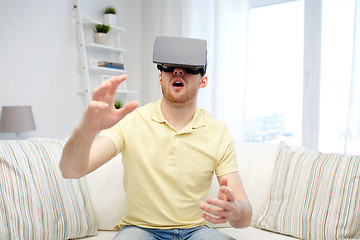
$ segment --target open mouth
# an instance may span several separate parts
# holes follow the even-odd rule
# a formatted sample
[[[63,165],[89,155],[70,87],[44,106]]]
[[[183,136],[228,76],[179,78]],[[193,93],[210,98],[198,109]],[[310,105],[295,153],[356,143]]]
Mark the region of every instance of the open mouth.
[[[174,87],[183,87],[184,86],[182,82],[178,81],[175,81],[173,84]]]

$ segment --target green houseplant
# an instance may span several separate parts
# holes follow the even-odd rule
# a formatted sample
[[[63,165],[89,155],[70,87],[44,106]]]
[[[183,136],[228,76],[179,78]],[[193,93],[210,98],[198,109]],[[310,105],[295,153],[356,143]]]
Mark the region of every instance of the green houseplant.
[[[123,105],[121,101],[119,100],[115,100],[114,104],[115,108],[115,109],[119,109],[123,107]]]
[[[104,14],[116,14],[116,9],[114,7],[110,6],[108,7],[104,10]]]
[[[108,6],[110,7],[105,8],[103,18],[104,24],[111,25],[116,24],[117,18],[116,13],[116,9],[112,6]]]
[[[95,43],[102,44],[106,44],[107,42],[107,33],[109,32],[110,28],[110,26],[109,25],[101,24],[97,24],[96,26],[95,24],[94,30],[95,34],[94,35],[94,39]]]
[[[96,33],[105,33],[105,34],[109,32],[110,28],[110,26],[109,25],[101,24],[97,24],[96,26],[95,24],[94,31]]]

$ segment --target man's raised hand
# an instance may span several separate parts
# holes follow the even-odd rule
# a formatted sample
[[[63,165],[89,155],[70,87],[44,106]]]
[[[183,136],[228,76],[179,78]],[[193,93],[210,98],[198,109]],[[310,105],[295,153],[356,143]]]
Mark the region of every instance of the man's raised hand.
[[[113,77],[105,81],[99,86],[94,90],[92,99],[85,111],[84,115],[80,124],[80,129],[82,133],[87,134],[95,134],[104,129],[111,127],[127,115],[138,107],[138,101],[133,101],[126,104],[123,108],[119,109],[115,109],[114,103],[115,97],[115,93],[117,88],[122,82],[126,80],[127,76],[125,75]]]
[[[225,223],[239,217],[238,209],[236,200],[232,190],[228,186],[226,178],[223,178],[220,183],[220,188],[218,194],[218,199],[212,198],[207,198],[206,201],[207,204],[200,204],[200,208],[205,211],[202,215],[203,218],[212,223],[216,224]]]

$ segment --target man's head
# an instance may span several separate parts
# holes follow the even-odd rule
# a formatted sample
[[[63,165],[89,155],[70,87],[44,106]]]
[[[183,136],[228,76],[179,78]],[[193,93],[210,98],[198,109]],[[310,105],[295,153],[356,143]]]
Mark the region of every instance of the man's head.
[[[199,88],[204,88],[207,84],[207,77],[205,76],[206,68],[206,41],[204,40],[187,38],[171,37],[157,37],[155,41],[154,48],[153,61],[161,72],[159,76],[159,80],[162,89],[163,95],[169,102],[178,104],[191,103],[195,103],[196,101]]]
[[[188,73],[194,74],[201,73],[202,76],[204,76],[206,72],[207,60],[207,43],[205,40],[190,38],[160,36],[155,39],[154,47],[153,56],[153,62],[157,64],[159,71],[171,72],[177,67],[182,67]]]

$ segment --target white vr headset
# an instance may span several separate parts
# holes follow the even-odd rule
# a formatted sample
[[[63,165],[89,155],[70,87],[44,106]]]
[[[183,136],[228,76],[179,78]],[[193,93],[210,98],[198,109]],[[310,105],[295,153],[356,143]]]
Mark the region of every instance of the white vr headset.
[[[207,44],[206,40],[190,38],[160,36],[155,39],[153,54],[153,62],[158,65],[158,69],[161,71],[170,72],[174,70],[174,66],[180,66],[184,68],[187,73],[195,74],[200,73],[203,75],[205,75],[207,63]]]

